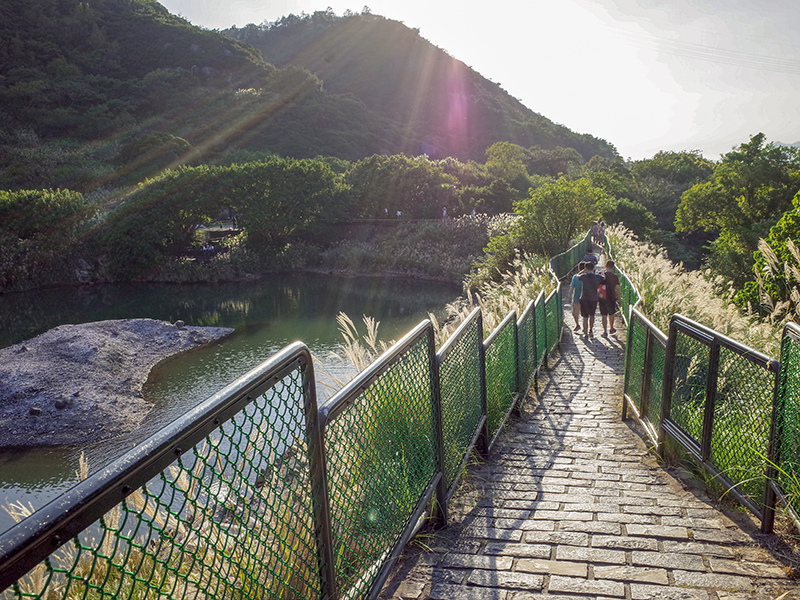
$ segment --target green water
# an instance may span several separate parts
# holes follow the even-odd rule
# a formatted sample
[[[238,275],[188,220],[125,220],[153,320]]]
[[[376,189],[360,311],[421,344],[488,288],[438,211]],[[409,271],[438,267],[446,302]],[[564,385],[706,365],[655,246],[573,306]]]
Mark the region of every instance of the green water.
[[[321,398],[332,393],[324,382],[353,375],[345,366],[330,357],[341,340],[335,320],[340,310],[346,313],[362,328],[361,315],[371,315],[380,321],[379,334],[383,340],[397,339],[432,312],[441,316],[445,305],[460,292],[451,285],[409,280],[373,278],[350,278],[310,273],[290,273],[252,281],[221,284],[169,285],[164,284],[108,285],[56,289],[0,296],[0,348],[22,341],[61,324],[125,318],[155,318],[173,322],[180,319],[191,325],[234,327],[236,332],[221,342],[172,359],[154,370],[143,392],[154,407],[143,426],[131,434],[82,448],[63,448],[0,452],[0,507],[11,501],[31,502],[37,509],[76,483],[75,471],[81,450],[85,450],[92,470],[99,469],[146,437],[260,363],[284,346],[296,340],[304,341],[323,364],[318,390]],[[0,532],[13,523],[0,508]]]

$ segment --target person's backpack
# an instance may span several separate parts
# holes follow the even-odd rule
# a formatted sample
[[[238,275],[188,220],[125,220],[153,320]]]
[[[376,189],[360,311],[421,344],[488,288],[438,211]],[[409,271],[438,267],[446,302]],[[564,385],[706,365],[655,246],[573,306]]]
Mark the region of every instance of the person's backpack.
[[[607,298],[607,287],[605,283],[603,283],[598,286],[598,298],[601,300],[606,300]]]

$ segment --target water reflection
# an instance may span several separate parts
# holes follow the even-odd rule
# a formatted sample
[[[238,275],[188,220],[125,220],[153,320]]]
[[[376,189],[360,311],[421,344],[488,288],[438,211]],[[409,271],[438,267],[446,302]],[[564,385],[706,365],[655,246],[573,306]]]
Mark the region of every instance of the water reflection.
[[[0,347],[30,338],[60,324],[143,317],[174,321],[182,318],[187,324],[234,327],[237,331],[224,341],[172,359],[155,370],[144,390],[146,398],[153,401],[155,407],[139,431],[84,448],[93,470],[97,469],[252,368],[285,345],[300,338],[323,363],[322,380],[349,375],[328,355],[340,341],[335,320],[338,311],[347,312],[356,322],[363,313],[381,320],[380,337],[385,340],[398,338],[432,312],[441,313],[443,306],[457,295],[458,289],[448,285],[410,280],[336,277],[316,273],[277,274],[261,280],[211,285],[109,285],[75,288],[66,288],[0,296]],[[73,485],[81,447],[4,452],[0,453],[0,505],[20,500],[38,507]],[[13,524],[5,511],[0,510],[0,532]],[[328,388],[324,384],[317,386],[322,397]]]

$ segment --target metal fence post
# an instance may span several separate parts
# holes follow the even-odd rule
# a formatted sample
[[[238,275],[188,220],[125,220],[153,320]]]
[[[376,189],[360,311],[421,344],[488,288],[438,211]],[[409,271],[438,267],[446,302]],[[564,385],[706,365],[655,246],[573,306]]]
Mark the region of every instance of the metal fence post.
[[[435,445],[437,467],[441,475],[436,486],[436,499],[435,516],[436,526],[440,528],[446,526],[448,514],[447,507],[447,490],[446,471],[441,393],[441,385],[439,365],[436,356],[435,337],[432,324],[430,324],[428,335],[428,348],[431,382],[431,389],[433,409]]]
[[[777,473],[776,467],[781,461],[781,439],[783,431],[783,412],[784,400],[783,396],[784,358],[784,352],[788,337],[787,334],[788,324],[783,329],[780,358],[776,374],[773,392],[773,406],[767,454],[767,461],[765,474],[766,478],[763,501],[764,508],[761,523],[761,533],[772,533],[774,528],[775,510],[777,503],[777,497],[774,480]]]
[[[675,346],[677,330],[675,323],[674,318],[670,318],[669,331],[665,355],[664,376],[662,391],[662,399],[658,433],[658,439],[657,452],[659,456],[663,456],[666,433],[664,425],[670,414],[673,385]]]
[[[720,347],[715,339],[710,349],[708,373],[707,377],[706,396],[701,443],[701,457],[703,461],[707,461],[711,453],[711,445],[713,433],[713,425],[716,400],[718,377]]]
[[[648,328],[646,328],[645,346],[643,363],[644,365],[643,370],[642,381],[640,413],[643,416],[648,414],[650,397],[650,388],[652,377],[652,352],[653,336]],[[631,313],[631,321],[632,319],[632,311]]]
[[[513,326],[514,363],[517,399],[515,403],[514,411],[518,416],[521,412],[521,405],[524,400],[525,399],[521,397],[524,391],[522,388],[521,377],[519,342],[519,334],[517,320],[514,318]]]
[[[630,376],[630,366],[632,351],[632,343],[634,332],[634,326],[633,321],[631,318],[628,323],[626,341],[626,353],[623,386],[623,401],[621,418],[623,421],[627,419],[628,406],[628,402],[624,395],[627,395]]]
[[[490,439],[489,435],[488,410],[486,367],[486,358],[485,347],[483,343],[484,333],[482,311],[478,314],[478,328],[479,334],[478,338],[479,356],[479,373],[481,396],[481,414],[483,419],[483,423],[476,449],[482,457],[487,457],[489,452],[489,445]]]
[[[302,373],[306,408],[307,430],[309,449],[309,463],[311,487],[314,515],[314,525],[318,548],[318,562],[323,600],[335,600],[338,596],[335,568],[335,558],[325,455],[324,439],[319,412],[316,406],[316,394],[313,364],[310,363],[304,366]]]

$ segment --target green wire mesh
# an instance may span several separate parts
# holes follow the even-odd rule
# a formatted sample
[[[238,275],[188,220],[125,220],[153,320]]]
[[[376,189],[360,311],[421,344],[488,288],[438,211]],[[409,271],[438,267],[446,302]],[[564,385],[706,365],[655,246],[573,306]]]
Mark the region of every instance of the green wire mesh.
[[[778,485],[794,511],[800,511],[800,337],[788,328],[782,339],[780,376],[778,389],[777,436],[776,478]]]
[[[567,275],[578,263],[585,253],[586,248],[591,242],[591,235],[588,231],[583,239],[564,252],[551,258],[550,263],[551,267],[557,278],[561,279]]]
[[[626,274],[620,270],[617,270],[620,281],[620,297],[619,299],[621,311],[626,323],[629,321],[630,309],[633,306],[639,301],[639,295],[636,289],[630,281]]]
[[[157,598],[171,597],[316,599],[322,595],[308,459],[303,376],[299,368],[276,383],[161,472],[1,594],[0,599]],[[328,425],[324,435],[337,586],[355,599],[370,590],[381,566],[402,533],[436,471],[435,417],[428,338],[419,340],[384,371]],[[494,438],[514,402],[520,380],[527,385],[548,352],[556,347],[563,318],[560,293],[554,293],[547,302],[542,297],[517,326],[511,317],[486,347],[487,421],[490,439]],[[440,364],[444,477],[449,489],[456,484],[461,464],[481,420],[480,352],[482,332],[476,322]],[[553,263],[555,271],[563,277],[583,255],[588,236]]]
[[[486,349],[486,380],[487,414],[488,430],[490,439],[494,438],[513,403],[517,389],[517,362],[515,338],[515,324],[514,319],[509,319],[496,334]]]
[[[664,343],[654,335],[651,335],[651,342],[649,359],[650,377],[650,387],[647,406],[645,416],[656,429],[660,426],[664,377],[664,371],[666,360],[666,347]]]
[[[560,293],[552,293],[545,302],[545,319],[547,331],[547,352],[548,354],[554,350],[558,343],[560,335],[560,330],[563,320],[559,307],[561,300]]]
[[[761,500],[764,491],[766,463],[773,407],[774,374],[727,348],[721,347],[720,352],[711,444],[711,461],[736,486],[739,491],[757,502]]]
[[[546,311],[544,297],[540,295],[540,299],[537,302],[534,309],[535,315],[536,347],[536,361],[537,367],[543,362],[547,355],[547,334]]]
[[[197,597],[230,600],[240,598],[318,598],[320,594],[309,479],[305,429],[303,380],[299,368],[279,382],[181,457],[107,513],[100,520],[61,547],[4,593],[2,598],[93,599],[132,599]]]
[[[537,359],[536,318],[535,305],[529,306],[518,323],[518,338],[519,378],[521,391],[527,390],[536,371],[537,365]]]
[[[360,597],[370,589],[384,561],[404,529],[436,470],[434,416],[428,339],[424,336],[414,344],[357,396],[324,430],[337,585],[342,594],[352,598]]]
[[[629,326],[628,337],[628,364],[626,365],[625,382],[625,392],[639,412],[640,416],[643,412],[642,408],[642,389],[647,333],[646,326],[637,318],[632,318]]]
[[[670,409],[670,419],[674,422],[699,445],[702,436],[710,352],[709,346],[679,331],[676,337],[676,347],[673,370],[674,381]]]
[[[482,342],[482,326],[480,320],[475,319],[463,331],[459,340],[452,346],[440,364],[440,392],[442,411],[443,442],[445,459],[445,482],[449,492],[458,479],[460,468],[466,453],[470,451],[470,444],[477,430],[482,414],[482,383],[480,379],[481,360],[480,349]]]

